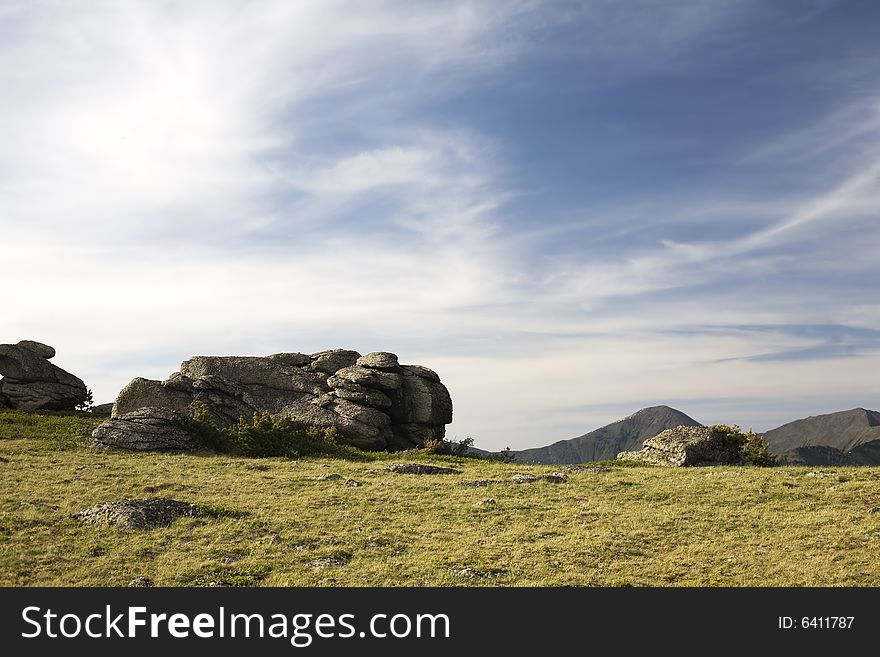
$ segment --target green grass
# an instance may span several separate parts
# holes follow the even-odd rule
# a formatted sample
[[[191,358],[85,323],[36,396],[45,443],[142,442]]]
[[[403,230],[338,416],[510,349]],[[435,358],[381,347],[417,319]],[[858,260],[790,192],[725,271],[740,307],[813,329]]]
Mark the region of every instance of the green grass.
[[[139,575],[160,585],[305,586],[363,586],[752,585],[759,586],[880,585],[880,468],[692,468],[613,467],[607,472],[568,472],[568,483],[493,484],[471,488],[459,482],[480,479],[509,479],[514,472],[549,473],[557,469],[427,455],[364,455],[361,461],[316,457],[296,459],[91,452],[86,435],[101,420],[84,414],[46,414],[0,411],[0,585],[125,585]],[[217,514],[177,519],[170,527],[128,532],[83,525],[67,516],[102,501],[163,495],[218,510]],[[452,465],[464,471],[461,475],[397,475],[384,470],[394,460]],[[341,474],[342,479],[315,480],[328,472]],[[364,484],[346,488],[347,477]]]

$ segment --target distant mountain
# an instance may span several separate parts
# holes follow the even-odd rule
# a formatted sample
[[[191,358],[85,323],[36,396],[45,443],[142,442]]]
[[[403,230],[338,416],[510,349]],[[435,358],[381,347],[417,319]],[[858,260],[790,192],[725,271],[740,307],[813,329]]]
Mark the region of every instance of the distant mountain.
[[[859,464],[880,464],[880,412],[859,408],[850,410],[810,417],[785,424],[764,434],[764,438],[773,453],[779,454],[783,461],[794,464],[821,465],[842,465],[848,462]],[[833,451],[815,449],[820,447],[833,449]]]
[[[640,449],[644,441],[667,429],[682,425],[691,426],[701,426],[699,422],[679,411],[670,407],[661,405],[642,409],[625,418],[573,439],[560,441],[544,447],[528,449],[516,452],[516,462],[526,464],[573,464],[601,460],[615,459],[617,454],[622,451]]]
[[[832,466],[845,465],[856,465],[860,464],[851,456],[835,448],[826,446],[813,445],[795,448],[778,454],[780,462],[786,465],[811,466],[819,466],[828,465]]]

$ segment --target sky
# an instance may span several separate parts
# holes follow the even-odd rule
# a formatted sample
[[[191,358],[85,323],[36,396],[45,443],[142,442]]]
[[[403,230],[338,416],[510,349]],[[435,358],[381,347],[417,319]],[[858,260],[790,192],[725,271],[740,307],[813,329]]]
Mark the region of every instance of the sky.
[[[453,397],[455,418],[447,435],[489,449],[533,447],[576,436],[650,405],[669,404],[705,423],[726,422],[762,430],[805,416],[857,407],[880,409],[880,2],[823,0],[439,1],[98,1],[0,0],[0,343],[32,338],[57,347],[55,363],[85,379],[97,402],[108,402],[134,376],[164,379],[192,354],[253,355],[338,348],[396,352],[402,361],[437,370]]]

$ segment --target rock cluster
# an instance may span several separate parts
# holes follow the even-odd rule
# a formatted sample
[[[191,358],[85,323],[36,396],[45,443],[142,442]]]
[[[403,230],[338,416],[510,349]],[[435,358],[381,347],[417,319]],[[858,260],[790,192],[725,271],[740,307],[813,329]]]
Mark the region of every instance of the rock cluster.
[[[5,407],[24,410],[73,410],[86,402],[89,393],[82,380],[49,362],[55,355],[55,349],[39,342],[24,340],[14,345],[10,344],[0,344],[0,387],[0,408]]]
[[[203,404],[221,427],[234,424],[241,417],[250,418],[255,413],[269,412],[274,418],[286,418],[311,426],[335,428],[348,444],[367,450],[402,450],[423,446],[427,441],[443,439],[446,425],[452,421],[452,403],[448,391],[435,372],[425,367],[399,364],[395,353],[378,352],[362,355],[355,351],[335,349],[312,354],[281,353],[263,357],[226,356],[222,357],[196,356],[182,363],[180,369],[163,382],[136,378],[121,391],[115,402],[111,419],[96,430],[96,441],[107,446],[121,446],[128,449],[163,449],[159,446],[149,447],[156,432],[144,433],[143,426],[157,426],[168,421],[178,427],[179,418],[164,418],[156,409],[165,409],[185,416],[191,414],[194,402]],[[172,437],[172,449],[185,448],[179,436]],[[142,410],[143,416],[131,416],[132,411]],[[125,437],[126,432],[135,432],[134,437]]]
[[[620,452],[616,459],[639,461],[650,464],[681,467],[688,466],[739,465],[746,463],[738,446],[725,440],[724,436],[707,427],[678,426],[664,431],[653,437],[645,440],[642,450]]]

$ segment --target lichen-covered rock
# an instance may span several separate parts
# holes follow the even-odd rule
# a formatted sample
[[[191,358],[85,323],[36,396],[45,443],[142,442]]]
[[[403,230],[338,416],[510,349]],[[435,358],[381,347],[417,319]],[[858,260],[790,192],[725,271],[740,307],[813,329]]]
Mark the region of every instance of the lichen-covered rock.
[[[352,350],[334,349],[308,355],[297,352],[280,353],[265,357],[193,357],[183,363],[180,370],[162,382],[136,378],[121,391],[114,405],[113,418],[147,407],[165,408],[189,416],[195,401],[206,408],[220,427],[233,425],[241,417],[250,418],[256,413],[268,412],[275,418],[286,418],[305,425],[336,429],[346,443],[367,450],[406,450],[445,437],[445,425],[452,421],[452,404],[448,391],[434,371],[424,367],[398,364],[397,355],[387,352],[374,352],[363,356]]]
[[[639,461],[650,464],[678,467],[724,465],[740,465],[745,463],[742,453],[737,445],[727,441],[723,435],[713,431],[710,427],[677,426],[644,441],[643,450],[622,452],[617,455],[617,459]]]
[[[388,471],[400,474],[415,474],[419,475],[426,474],[459,474],[463,471],[457,469],[446,467],[412,463],[402,463],[400,464],[393,464],[388,467]]]
[[[195,451],[206,448],[191,431],[188,417],[171,409],[155,407],[145,407],[112,418],[104,422],[93,431],[94,447],[115,449],[129,451],[160,451],[164,452],[183,451]]]
[[[0,397],[0,404],[16,409],[27,410],[73,410],[85,403],[88,397],[88,391],[82,380],[51,363],[47,360],[55,355],[54,348],[37,342],[24,340],[15,345],[7,344],[0,345]]]
[[[400,388],[401,384],[401,378],[399,374],[378,370],[371,368],[356,365],[336,371],[335,376],[349,382],[380,390],[395,390]]]
[[[198,510],[195,505],[168,498],[150,498],[125,500],[99,504],[71,516],[86,524],[109,526],[121,529],[129,529],[138,530],[166,526],[179,517],[196,515]]]
[[[327,378],[327,383],[335,391],[335,396],[364,405],[379,408],[387,408],[392,405],[392,401],[390,397],[382,391],[363,385],[349,381],[334,375]]]

